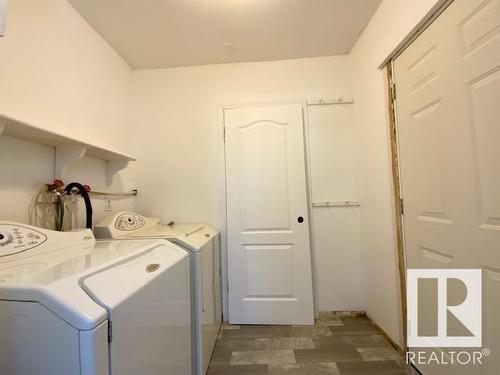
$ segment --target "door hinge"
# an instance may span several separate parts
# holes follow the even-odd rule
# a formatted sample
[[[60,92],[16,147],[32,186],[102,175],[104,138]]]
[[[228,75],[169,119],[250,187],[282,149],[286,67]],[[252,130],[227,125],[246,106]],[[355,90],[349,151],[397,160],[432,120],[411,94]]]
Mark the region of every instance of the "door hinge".
[[[391,85],[392,95],[392,100],[395,101],[396,101],[396,86],[393,82]]]
[[[110,321],[108,321],[108,342],[112,342],[113,336],[112,322]]]
[[[404,215],[404,202],[402,198],[400,198],[400,211],[401,215]]]
[[[226,141],[226,128],[224,125],[223,132],[223,138],[225,144]]]

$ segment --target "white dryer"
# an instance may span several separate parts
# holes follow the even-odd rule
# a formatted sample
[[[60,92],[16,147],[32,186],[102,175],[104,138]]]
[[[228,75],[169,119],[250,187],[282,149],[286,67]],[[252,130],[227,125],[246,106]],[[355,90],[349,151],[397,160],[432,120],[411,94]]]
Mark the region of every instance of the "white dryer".
[[[178,246],[160,240],[108,241],[96,242],[90,230],[60,233],[21,224],[0,221],[0,372],[11,375],[138,375],[191,374],[190,267],[189,254]]]
[[[162,224],[159,218],[148,218],[135,213],[127,212],[123,212],[111,215],[95,226],[94,231],[97,238],[138,239],[136,238],[164,239],[177,244],[188,250],[192,255],[193,314],[193,328],[195,332],[193,366],[195,375],[202,375],[206,373],[222,321],[222,311],[220,273],[220,251],[218,231],[206,224]]]

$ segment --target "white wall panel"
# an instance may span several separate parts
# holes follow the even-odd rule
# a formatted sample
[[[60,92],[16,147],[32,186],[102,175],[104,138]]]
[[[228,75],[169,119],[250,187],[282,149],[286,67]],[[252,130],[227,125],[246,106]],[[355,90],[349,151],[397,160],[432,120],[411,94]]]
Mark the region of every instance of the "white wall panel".
[[[315,292],[318,311],[326,311],[363,310],[362,274],[360,247],[360,208],[355,206],[315,207],[312,212],[313,220],[314,261],[316,288]],[[313,202],[331,202],[358,201],[359,159],[361,145],[357,125],[352,122],[353,104],[308,106],[308,130],[311,183],[311,197]]]
[[[362,140],[360,195],[361,203],[361,239],[364,293],[363,300],[368,314],[397,342],[402,343],[401,331],[400,304],[397,267],[394,207],[392,183],[386,78],[386,72],[377,68],[383,61],[436,4],[436,0],[407,1],[395,0],[384,0],[351,51],[349,56],[353,73],[352,77],[353,91],[356,99],[353,116],[354,122],[359,128]]]

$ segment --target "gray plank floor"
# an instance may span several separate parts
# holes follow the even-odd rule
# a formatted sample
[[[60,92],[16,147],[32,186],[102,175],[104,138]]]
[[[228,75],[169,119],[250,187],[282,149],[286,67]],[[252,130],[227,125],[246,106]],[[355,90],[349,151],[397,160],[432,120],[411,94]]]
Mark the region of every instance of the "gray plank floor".
[[[370,322],[366,317],[337,317],[330,313],[323,313],[313,326],[238,326],[223,324],[210,364],[208,375],[243,375],[247,374],[258,375],[365,375],[399,375],[418,374],[405,366],[402,357]]]

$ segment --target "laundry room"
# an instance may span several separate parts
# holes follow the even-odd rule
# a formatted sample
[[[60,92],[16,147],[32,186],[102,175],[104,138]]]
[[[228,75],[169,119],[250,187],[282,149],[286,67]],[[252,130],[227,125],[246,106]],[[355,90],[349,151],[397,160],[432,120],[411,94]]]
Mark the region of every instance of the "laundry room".
[[[500,96],[500,0],[491,0],[111,0],[0,0],[0,375],[156,375],[281,374],[494,375],[500,365],[500,303],[500,230],[499,169],[500,113],[494,99]]]

